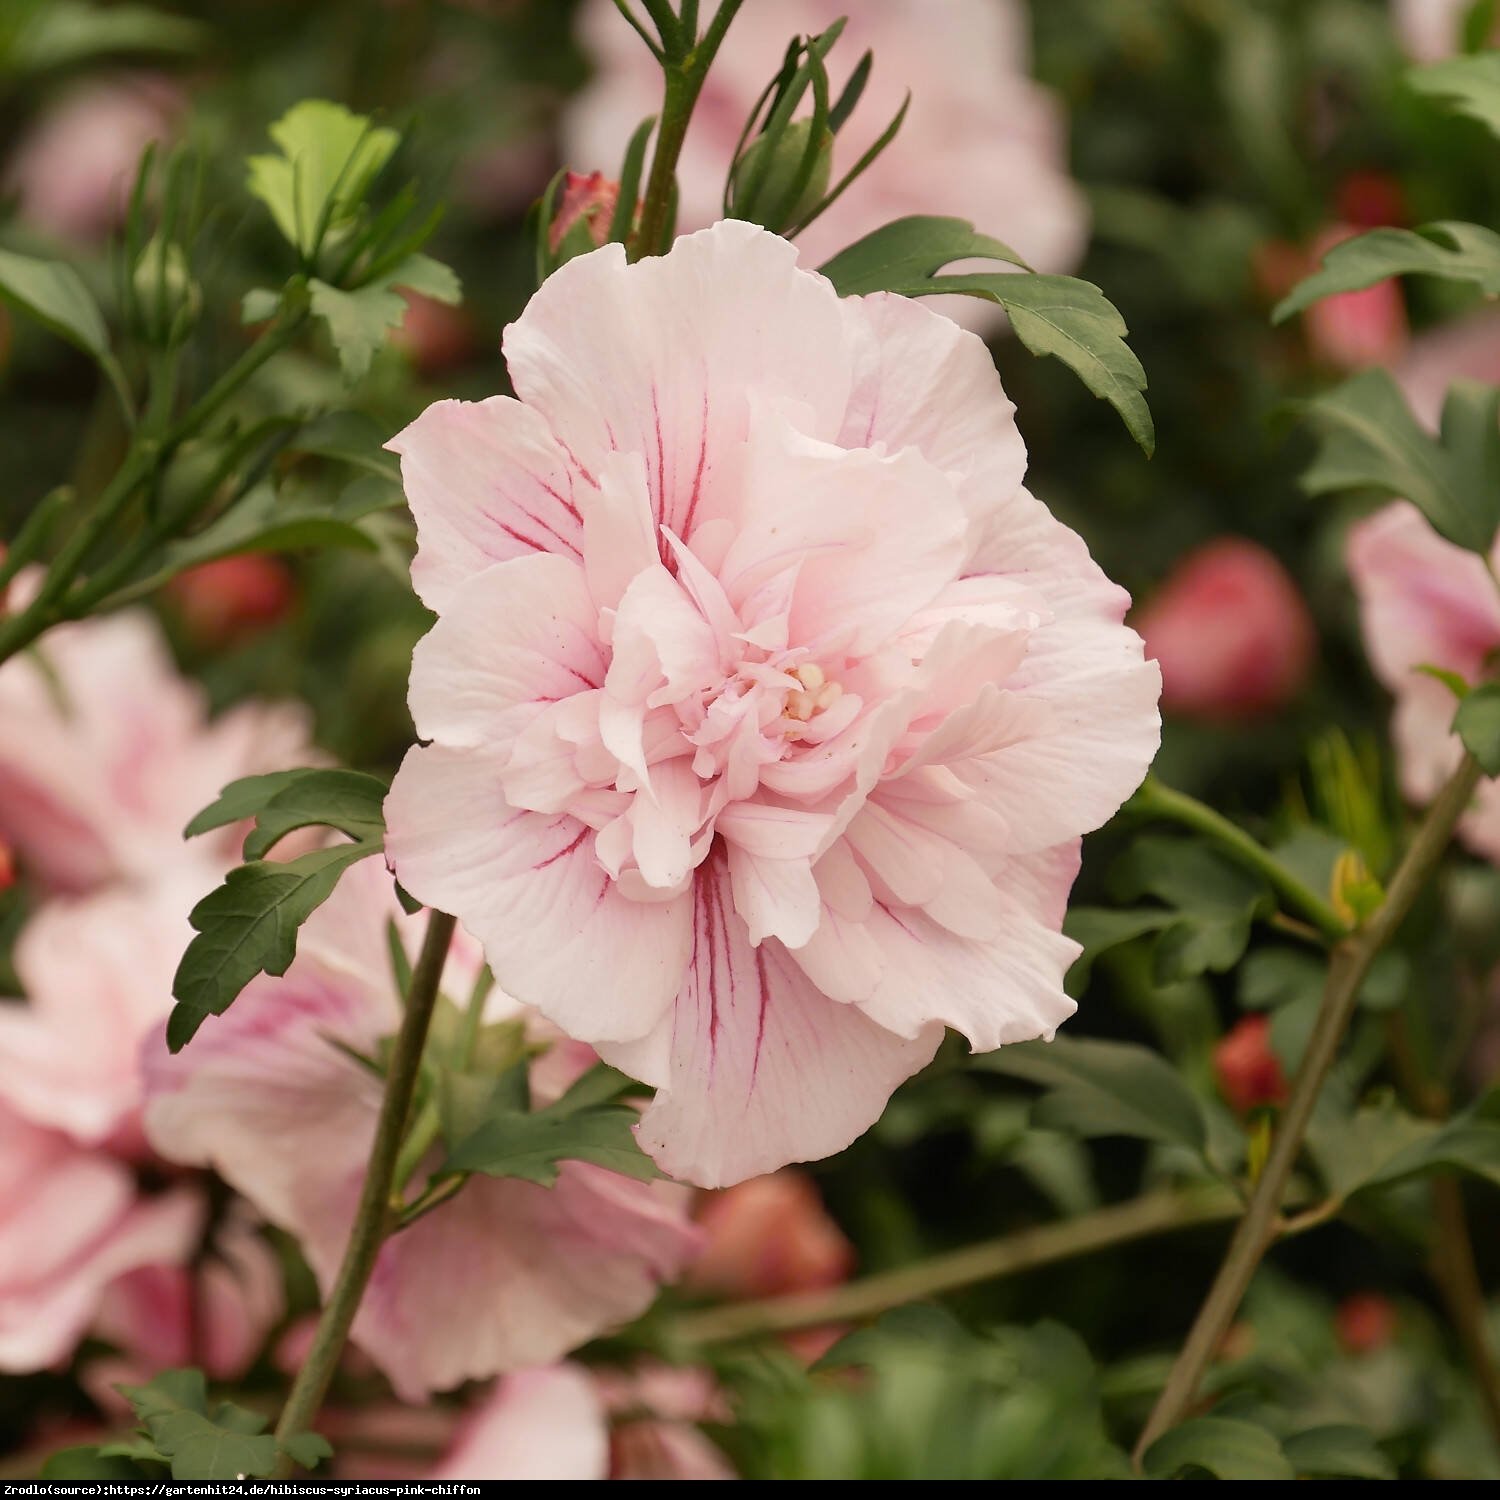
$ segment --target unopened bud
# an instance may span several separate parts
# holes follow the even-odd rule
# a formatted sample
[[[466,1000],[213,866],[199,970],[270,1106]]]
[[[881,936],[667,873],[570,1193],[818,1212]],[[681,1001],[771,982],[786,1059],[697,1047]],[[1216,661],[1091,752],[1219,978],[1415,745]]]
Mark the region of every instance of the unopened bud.
[[[1213,1053],[1214,1072],[1222,1095],[1238,1113],[1245,1114],[1258,1107],[1286,1102],[1287,1086],[1280,1062],[1270,1044],[1270,1024],[1267,1016],[1258,1014],[1244,1017],[1217,1043]]]
[[[1336,859],[1331,879],[1331,901],[1339,917],[1351,927],[1359,927],[1378,910],[1384,899],[1383,889],[1357,851],[1345,848]]]
[[[758,224],[777,232],[793,227],[817,206],[826,192],[831,175],[833,135],[825,127],[816,146],[810,173],[799,190],[795,187],[802,177],[814,122],[810,118],[795,121],[774,137],[763,133],[744,152],[734,166],[728,207],[730,216]]]
[[[585,175],[567,171],[565,178],[560,203],[548,231],[548,246],[554,255],[561,254],[563,260],[605,244],[618,199],[621,186],[598,171]]]
[[[142,252],[132,273],[132,289],[140,332],[150,342],[163,344],[180,341],[195,323],[201,309],[201,291],[191,275],[183,252],[179,246],[152,239]]]
[[[16,884],[17,877],[14,858],[11,848],[4,840],[0,838],[0,893],[7,891]]]

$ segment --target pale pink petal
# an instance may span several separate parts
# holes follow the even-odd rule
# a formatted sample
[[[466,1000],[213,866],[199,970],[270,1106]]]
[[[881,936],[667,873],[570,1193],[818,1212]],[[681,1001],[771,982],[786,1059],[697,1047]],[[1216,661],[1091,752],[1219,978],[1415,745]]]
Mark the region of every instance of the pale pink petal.
[[[181,1264],[191,1253],[202,1223],[202,1206],[194,1193],[174,1192],[150,1199],[137,1198],[132,1173],[122,1164],[0,1110],[0,1354],[0,1370],[23,1372],[43,1369],[68,1356],[84,1336],[108,1284],[134,1268],[156,1264]]]
[[[807,432],[831,438],[836,433],[849,388],[850,365],[842,305],[828,284],[797,272],[795,251],[782,240],[748,224],[724,223],[711,232],[677,239],[669,253],[627,268],[623,248],[614,244],[566,264],[546,281],[518,321],[507,328],[503,345],[517,395],[549,424],[558,441],[587,478],[616,450],[642,454],[655,518],[688,541],[707,506],[724,456],[747,433],[752,392],[765,388],[803,412]]]
[[[795,1160],[817,1159],[842,1149],[874,1122],[893,1088],[928,1062],[941,1038],[941,1027],[930,1025],[909,1041],[884,1030],[852,1007],[832,1002],[803,977],[779,944],[772,942],[753,949],[735,909],[725,872],[711,861],[694,882],[694,953],[682,992],[665,1023],[667,1073],[647,1079],[659,1088],[637,1131],[643,1146],[671,1176],[703,1186],[723,1186]]]
[[[659,903],[636,903],[620,895],[593,855],[594,832],[574,818],[519,811],[508,806],[501,795],[499,767],[486,757],[433,746],[410,751],[386,801],[387,851],[403,884],[416,898],[438,909],[460,913],[466,926],[482,942],[498,981],[509,994],[541,1011],[569,1033],[590,1041],[627,1039],[648,1033],[676,994],[688,956],[691,905],[685,897]]]
[[[482,1404],[466,1417],[451,1448],[428,1477],[437,1481],[532,1480],[603,1480],[609,1476],[609,1434],[602,1403],[589,1374],[579,1365],[563,1364],[547,1368],[520,1370],[502,1379]]]
[[[412,571],[414,589],[428,606],[442,609],[460,583],[494,563],[541,552],[579,559],[582,546],[582,521],[574,493],[574,472],[538,412],[506,396],[473,403],[451,400],[433,404],[387,445],[401,456],[403,484],[418,529],[419,547]]]
[[[453,746],[492,747],[519,733],[546,706],[602,685],[607,662],[598,643],[597,612],[577,561],[536,553],[487,569],[456,584],[447,599],[442,617],[414,651],[408,701],[419,736]]]

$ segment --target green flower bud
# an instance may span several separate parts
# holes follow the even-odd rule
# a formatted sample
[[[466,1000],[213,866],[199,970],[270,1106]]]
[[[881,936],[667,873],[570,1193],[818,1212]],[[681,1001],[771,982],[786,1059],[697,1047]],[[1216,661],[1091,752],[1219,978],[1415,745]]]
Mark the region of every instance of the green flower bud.
[[[776,232],[792,227],[817,206],[827,189],[831,175],[833,134],[824,128],[808,174],[799,191],[796,187],[806,167],[804,162],[813,126],[812,119],[796,120],[774,138],[762,134],[745,150],[733,168],[728,208],[730,216],[760,224]]]
[[[191,275],[181,248],[174,244],[164,245],[159,238],[153,238],[142,251],[132,274],[132,291],[138,331],[147,342],[158,344],[170,344],[181,340],[196,321],[202,306],[201,291]]]

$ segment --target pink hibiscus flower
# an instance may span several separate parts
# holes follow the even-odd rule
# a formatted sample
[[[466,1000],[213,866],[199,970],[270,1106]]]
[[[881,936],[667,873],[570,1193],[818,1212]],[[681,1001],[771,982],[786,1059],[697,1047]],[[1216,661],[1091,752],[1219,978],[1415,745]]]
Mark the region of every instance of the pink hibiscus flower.
[[[0,667],[0,839],[13,845],[22,873],[51,891],[80,894],[119,880],[153,886],[174,871],[186,871],[201,896],[237,858],[243,829],[230,828],[185,844],[182,828],[229,780],[309,762],[306,713],[289,707],[243,705],[209,722],[202,691],[176,671],[153,620],[138,611],[56,627],[38,646],[40,662],[22,654]]]
[[[230,1012],[175,1059],[162,1047],[148,1059],[147,1134],[169,1159],[213,1167],[273,1222],[295,1235],[325,1291],[337,1270],[354,1216],[379,1108],[380,1083],[336,1044],[370,1054],[400,1023],[386,937],[388,920],[413,936],[378,863],[355,868],[301,931],[297,959],[282,980],[263,977],[246,989]],[[662,1281],[675,1275],[697,1242],[675,1189],[640,1183],[582,1163],[568,1162],[552,1190],[515,1180],[475,1178],[456,1197],[389,1241],[382,1252],[351,1335],[406,1400],[522,1365],[547,1362],[645,1310]]]
[[[66,1359],[91,1324],[107,1287],[120,1276],[144,1266],[183,1264],[191,1254],[202,1225],[202,1205],[195,1194],[178,1190],[153,1198],[140,1198],[130,1168],[102,1153],[80,1147],[61,1134],[34,1124],[0,1104],[0,1371],[25,1372],[43,1369]]]
[[[696,107],[678,169],[681,229],[694,231],[717,221],[735,144],[761,91],[776,73],[793,35],[818,33],[843,15],[849,22],[831,56],[830,76],[837,89],[867,48],[876,59],[864,95],[839,140],[832,169],[835,181],[855,163],[912,92],[909,112],[895,141],[857,182],[799,238],[805,264],[817,266],[873,228],[908,214],[959,214],[1012,246],[1040,271],[1071,271],[1083,256],[1088,208],[1068,174],[1064,119],[1054,95],[1029,79],[1028,16],[1016,0],[862,0],[857,6],[834,0],[756,0],[737,15]],[[563,125],[563,155],[574,168],[618,171],[623,145],[641,120],[661,109],[661,70],[609,0],[591,0],[582,11],[583,40],[596,65],[595,79],[574,99]],[[990,333],[1006,325],[999,307],[979,299],[947,296],[936,305],[967,327]]]
[[[1375,673],[1396,698],[1391,732],[1400,761],[1403,793],[1417,805],[1429,802],[1456,768],[1462,756],[1461,742],[1450,730],[1456,704],[1449,688],[1416,668],[1427,664],[1456,672],[1471,682],[1480,679],[1500,641],[1500,590],[1480,557],[1441,538],[1412,503],[1400,500],[1351,528],[1346,548],[1349,570],[1359,600],[1363,638]],[[1460,824],[1460,836],[1477,852],[1500,862],[1500,783],[1490,778],[1481,783],[1473,808]],[[1499,545],[1491,553],[1491,562],[1500,562]]]
[[[1058,931],[1083,832],[1105,821],[1140,780],[1159,742],[1159,674],[1121,618],[1129,600],[1094,566],[1083,543],[1022,488],[1026,450],[984,345],[924,306],[888,295],[842,300],[778,237],[728,220],[632,267],[616,245],[576,259],[551,277],[504,339],[517,399],[436,403],[395,441],[420,536],[413,583],[440,620],[415,653],[410,698],[419,736],[387,799],[388,851],[406,888],[466,923],[509,992],[659,1091],[639,1130],[642,1143],[670,1174],[713,1187],[841,1149],[875,1119],[894,1086],[929,1061],[947,1023],[982,1050],[1050,1033],[1074,1008],[1060,984],[1077,948]]]

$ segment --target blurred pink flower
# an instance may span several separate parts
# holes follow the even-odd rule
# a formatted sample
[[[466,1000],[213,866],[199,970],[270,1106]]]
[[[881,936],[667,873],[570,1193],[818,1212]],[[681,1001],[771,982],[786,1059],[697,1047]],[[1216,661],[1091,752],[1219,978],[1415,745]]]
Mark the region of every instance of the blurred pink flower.
[[[463,308],[449,305],[409,289],[402,289],[407,307],[402,323],[392,334],[392,343],[407,355],[418,374],[427,379],[464,364],[475,352],[475,341],[469,315]]]
[[[1424,665],[1438,666],[1476,682],[1487,668],[1490,656],[1500,645],[1500,591],[1481,558],[1439,537],[1413,504],[1399,500],[1351,528],[1346,546],[1349,570],[1359,602],[1364,643],[1375,673],[1396,698],[1391,732],[1399,758],[1403,793],[1414,803],[1425,804],[1433,798],[1461,760],[1462,746],[1450,729],[1456,705],[1449,687],[1416,669]],[[1500,862],[1500,782],[1482,781],[1472,809],[1459,825],[1460,836],[1477,852]],[[1493,549],[1490,561],[1500,560],[1500,549]]]
[[[339,1265],[354,1213],[379,1108],[380,1084],[340,1046],[369,1054],[400,1022],[386,936],[388,921],[409,937],[415,921],[399,912],[387,874],[373,860],[355,868],[301,930],[297,958],[283,980],[262,977],[246,989],[231,1010],[174,1059],[161,1044],[147,1060],[146,1130],[157,1150],[171,1159],[213,1167],[274,1223],[295,1235],[325,1290]],[[675,1276],[697,1241],[671,1188],[646,1185],[582,1163],[568,1162],[552,1190],[519,1181],[476,1177],[453,1199],[392,1240],[380,1255],[351,1337],[383,1369],[403,1399],[555,1357],[645,1310],[662,1280]]]
[[[168,139],[184,103],[178,85],[164,76],[142,74],[77,83],[48,107],[21,138],[7,166],[4,179],[7,190],[18,195],[20,217],[37,230],[78,241],[101,239],[123,219],[141,156],[149,143]]]
[[[1167,711],[1204,719],[1243,719],[1275,713],[1298,694],[1306,684],[1317,648],[1312,618],[1293,580],[1272,553],[1257,544],[1238,538],[1222,538],[1194,550],[1176,564],[1155,595],[1139,610],[1134,622],[1145,641],[1147,655],[1158,661],[1162,675],[1162,704]]]
[[[832,54],[831,78],[836,91],[867,47],[876,57],[866,90],[835,151],[834,181],[847,171],[895,114],[910,88],[913,100],[899,135],[874,166],[799,238],[804,263],[813,267],[891,219],[913,214],[959,215],[1008,244],[1041,271],[1071,271],[1082,257],[1087,235],[1087,207],[1068,173],[1064,118],[1055,96],[1029,79],[1029,16],[1018,0],[864,0],[853,6],[834,0],[757,0],[739,13],[708,77],[679,163],[680,229],[697,230],[722,217],[722,195],[734,147],[759,94],[776,73],[792,35],[818,32],[843,15],[850,22]],[[597,67],[594,80],[573,102],[563,124],[564,156],[574,168],[618,171],[625,142],[642,119],[661,110],[661,70],[609,0],[589,0],[582,13],[582,38]],[[947,297],[936,306],[975,331],[992,332],[1006,323],[998,307],[975,298]]]
[[[409,891],[466,922],[507,990],[659,1091],[640,1128],[641,1142],[672,1175],[713,1187],[842,1149],[877,1117],[894,1086],[926,1063],[949,1024],[980,1050],[1051,1033],[1075,1008],[1060,984],[1077,946],[1058,931],[1083,832],[1104,822],[1140,780],[1159,743],[1159,675],[1121,619],[1128,600],[1093,564],[1083,543],[1022,488],[1026,453],[986,348],[947,320],[899,296],[841,300],[774,235],[726,221],[632,267],[614,244],[571,261],[548,280],[504,340],[517,399],[436,403],[395,441],[420,538],[413,583],[440,620],[416,651],[409,699],[424,746],[410,752],[387,801],[388,852]]]
[[[1309,345],[1315,357],[1340,370],[1353,370],[1394,364],[1406,350],[1409,334],[1403,295],[1397,279],[1389,278],[1364,289],[1336,294],[1316,301],[1304,314]],[[1309,270],[1317,266],[1330,249],[1360,231],[1339,224],[1324,231],[1311,247]]]
[[[1393,19],[1398,39],[1408,55],[1418,62],[1435,62],[1460,51],[1463,24],[1475,0],[1392,0]],[[1493,40],[1500,40],[1500,24],[1497,25]]]
[[[36,656],[19,655],[0,668],[0,837],[12,844],[23,873],[54,892],[80,894],[120,880],[150,886],[179,871],[202,895],[237,857],[243,828],[229,828],[186,843],[181,835],[186,824],[226,783],[240,776],[309,763],[307,713],[299,708],[246,704],[209,721],[202,691],[176,671],[154,622],[143,612],[127,612],[54,628],[39,645]]]
[[[282,559],[265,553],[248,553],[214,560],[188,569],[172,578],[163,590],[181,618],[187,634],[200,649],[215,649],[234,644],[265,630],[285,617],[296,603],[296,583],[290,570]]]
[[[163,1369],[192,1365],[202,1367],[212,1381],[235,1381],[250,1368],[285,1309],[281,1269],[275,1253],[259,1231],[256,1220],[243,1203],[234,1202],[213,1237],[207,1255],[195,1265],[157,1264],[134,1269],[112,1283],[105,1293],[91,1333],[119,1351],[90,1365],[86,1378],[97,1403],[106,1405],[115,1384],[144,1382]],[[115,1394],[114,1403],[126,1410],[123,1400]]]
[[[847,1279],[854,1265],[854,1249],[825,1208],[814,1181],[802,1172],[786,1170],[747,1181],[706,1198],[696,1216],[708,1240],[691,1267],[685,1283],[693,1289],[736,1298],[762,1297],[834,1286]]]
[[[67,1359],[94,1319],[106,1289],[115,1279],[142,1266],[183,1264],[192,1252],[202,1223],[202,1206],[194,1193],[180,1190],[150,1198],[139,1197],[132,1172],[121,1163],[33,1123],[0,1104],[0,1371],[25,1372],[43,1369]]]
[[[61,898],[44,904],[23,928],[15,948],[14,963],[28,999],[24,1004],[0,1004],[0,1099],[36,1123],[64,1131],[82,1144],[107,1146],[119,1156],[143,1155],[138,1116],[144,1090],[140,1054],[145,1037],[163,1022],[172,1005],[171,978],[192,934],[186,915],[202,891],[196,883],[179,880],[148,890],[117,889],[82,898]]]
[[[464,1418],[453,1445],[430,1477],[436,1480],[523,1479],[622,1480],[716,1480],[736,1478],[721,1452],[693,1425],[700,1420],[727,1418],[707,1371],[647,1365],[631,1372],[592,1372],[572,1363],[515,1372],[499,1381],[491,1393]]]
[[[1437,431],[1444,399],[1453,380],[1468,379],[1500,385],[1500,309],[1484,309],[1435,327],[1415,336],[1405,356],[1392,372],[1417,417],[1430,430]]]

